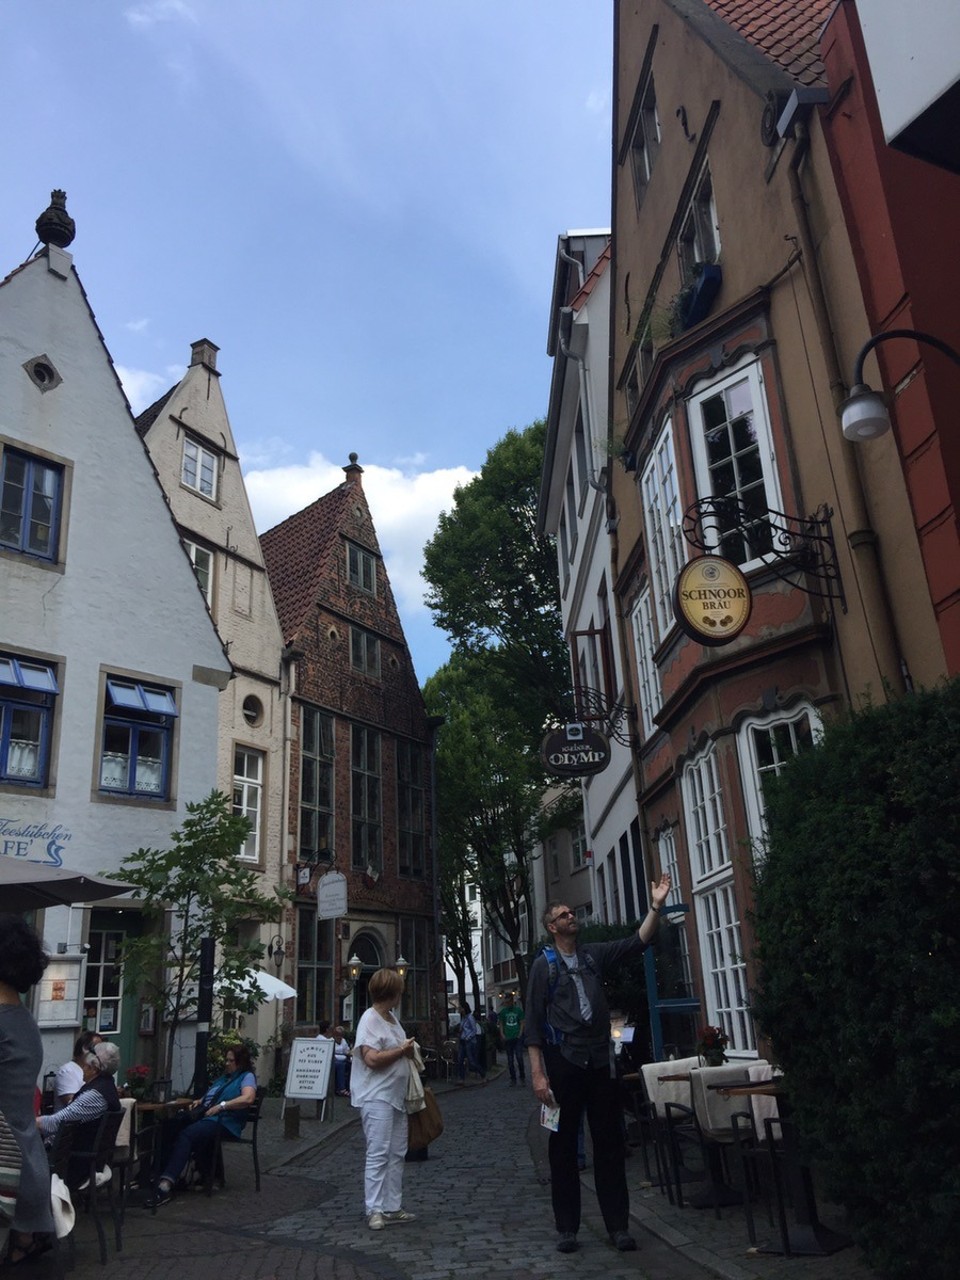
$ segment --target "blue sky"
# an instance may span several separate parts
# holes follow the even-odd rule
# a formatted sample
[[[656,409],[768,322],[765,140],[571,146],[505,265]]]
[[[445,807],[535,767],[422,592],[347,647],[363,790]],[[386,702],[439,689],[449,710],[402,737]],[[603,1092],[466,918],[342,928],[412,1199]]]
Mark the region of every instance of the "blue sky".
[[[261,532],[340,482],[348,454],[355,450],[420,680],[445,661],[446,645],[422,603],[421,550],[457,485],[468,480],[506,429],[524,426],[546,412],[550,370],[545,348],[556,239],[564,230],[609,225],[611,14],[605,0],[41,0],[4,0],[0,17],[0,112],[5,122],[0,207],[0,276],[24,260],[35,246],[34,222],[55,186],[65,189],[78,232],[71,253],[136,412],[180,378],[193,340],[207,338],[219,345],[222,385]]]

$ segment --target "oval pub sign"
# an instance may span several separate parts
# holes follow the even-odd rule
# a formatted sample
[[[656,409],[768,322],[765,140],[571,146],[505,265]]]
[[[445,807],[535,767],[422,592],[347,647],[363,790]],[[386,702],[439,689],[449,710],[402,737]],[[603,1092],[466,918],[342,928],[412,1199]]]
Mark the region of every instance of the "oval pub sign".
[[[752,607],[752,593],[744,576],[736,565],[720,557],[708,555],[699,557],[687,563],[676,580],[673,603],[676,620],[687,635],[706,646],[721,646],[734,640],[748,623]]]
[[[543,739],[540,750],[541,758],[547,771],[555,776],[572,777],[585,776],[602,771],[610,761],[610,749],[608,740],[605,735],[587,725],[571,724],[563,728],[551,731]]]

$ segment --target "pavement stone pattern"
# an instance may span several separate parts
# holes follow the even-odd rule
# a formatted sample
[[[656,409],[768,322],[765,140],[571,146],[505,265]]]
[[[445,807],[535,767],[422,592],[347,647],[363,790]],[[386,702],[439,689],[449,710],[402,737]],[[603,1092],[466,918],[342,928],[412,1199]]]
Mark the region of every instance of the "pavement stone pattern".
[[[546,1133],[539,1126],[539,1109],[529,1087],[510,1087],[505,1072],[491,1072],[485,1085],[436,1086],[446,1128],[425,1159],[405,1164],[404,1207],[417,1215],[417,1222],[370,1232],[363,1213],[363,1141],[357,1114],[344,1099],[334,1099],[331,1118],[316,1119],[314,1103],[301,1103],[300,1140],[284,1138],[280,1099],[268,1099],[260,1129],[262,1193],[255,1191],[249,1148],[224,1149],[228,1187],[211,1197],[184,1192],[153,1215],[138,1206],[135,1191],[126,1215],[123,1253],[116,1254],[108,1222],[108,1263],[101,1268],[91,1222],[82,1214],[77,1232],[77,1263],[68,1280],[116,1280],[133,1274],[140,1280],[444,1280],[552,1280],[569,1276],[585,1280],[758,1280],[873,1280],[854,1246],[824,1259],[790,1258],[750,1252],[741,1211],[726,1208],[718,1221],[711,1209],[674,1209],[656,1188],[645,1183],[642,1158],[635,1150],[626,1164],[631,1191],[631,1227],[639,1245],[637,1253],[619,1254],[610,1246],[595,1202],[589,1161],[583,1177],[583,1222],[578,1253],[557,1254],[546,1160]],[[49,1254],[29,1268],[36,1280],[53,1280],[55,1269]],[[761,1239],[768,1227],[760,1205],[756,1215]],[[843,1225],[825,1209],[822,1220],[835,1228]]]

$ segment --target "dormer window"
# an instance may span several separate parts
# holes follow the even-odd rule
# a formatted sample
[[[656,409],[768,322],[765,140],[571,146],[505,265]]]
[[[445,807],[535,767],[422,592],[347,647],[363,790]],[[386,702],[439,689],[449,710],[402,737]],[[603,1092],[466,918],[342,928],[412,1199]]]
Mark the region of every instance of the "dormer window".
[[[630,144],[630,155],[636,200],[638,211],[641,206],[650,180],[659,148],[660,129],[653,78],[651,74],[643,87],[640,104]]]
[[[705,166],[698,180],[682,226],[678,242],[682,280],[685,285],[695,281],[702,265],[715,263],[719,259],[720,247],[718,220],[709,167]]]
[[[185,437],[183,448],[181,481],[187,487],[214,501],[218,499],[218,460],[217,455],[194,440]]]
[[[372,595],[376,595],[376,557],[372,554],[354,543],[347,543],[347,563],[348,579],[351,584],[359,589]]]

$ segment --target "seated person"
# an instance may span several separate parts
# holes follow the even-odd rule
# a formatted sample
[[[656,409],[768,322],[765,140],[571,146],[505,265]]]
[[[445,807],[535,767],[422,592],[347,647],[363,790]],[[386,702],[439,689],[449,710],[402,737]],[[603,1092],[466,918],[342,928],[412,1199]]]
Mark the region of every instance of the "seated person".
[[[54,1085],[54,1110],[58,1111],[71,1102],[84,1083],[83,1064],[91,1049],[103,1041],[103,1037],[94,1032],[85,1031],[76,1040],[72,1059],[62,1065],[56,1073]]]
[[[349,1044],[346,1040],[343,1026],[336,1026],[333,1037],[334,1044],[335,1091],[338,1096],[349,1096],[349,1077],[351,1061],[351,1049]]]
[[[224,1141],[232,1141],[239,1137],[246,1122],[248,1107],[256,1100],[257,1086],[256,1077],[250,1069],[251,1063],[249,1051],[245,1045],[231,1046],[226,1052],[225,1073],[212,1084],[198,1103],[188,1113],[188,1123],[178,1136],[160,1174],[156,1191],[146,1202],[147,1208],[156,1208],[170,1201],[173,1188],[191,1158],[198,1162],[211,1153],[220,1127]]]
[[[314,1038],[321,1039],[330,1039],[329,1031],[331,1024],[329,1020],[321,1020],[318,1024],[318,1035]]]
[[[37,1116],[36,1124],[45,1139],[52,1139],[62,1125],[75,1122],[79,1125],[73,1143],[74,1150],[90,1152],[93,1148],[102,1117],[106,1112],[119,1113],[122,1109],[114,1078],[120,1059],[119,1050],[115,1044],[102,1041],[87,1052],[83,1064],[83,1084],[69,1104],[54,1114]],[[88,1160],[71,1158],[64,1178],[71,1190],[77,1189],[89,1176]]]

